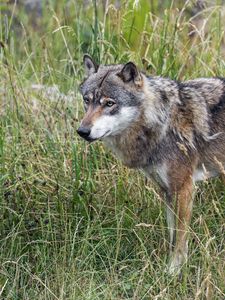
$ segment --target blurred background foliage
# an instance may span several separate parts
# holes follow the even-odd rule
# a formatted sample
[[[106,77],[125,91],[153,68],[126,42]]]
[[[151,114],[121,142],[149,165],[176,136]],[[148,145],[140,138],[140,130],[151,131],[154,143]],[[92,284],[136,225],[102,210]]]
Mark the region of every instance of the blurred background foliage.
[[[142,0],[130,1],[87,1],[67,1],[21,0],[19,1],[6,1],[1,3],[1,27],[0,38],[14,57],[17,68],[22,69],[29,78],[34,75],[34,70],[43,74],[42,78],[43,82],[49,81],[49,70],[57,66],[58,69],[67,74],[80,75],[80,68],[83,53],[89,53],[95,58],[97,62],[106,63],[124,62],[129,59],[138,62],[141,68],[155,74],[159,74],[178,78],[190,76],[190,66],[195,69],[199,69],[200,60],[204,60],[210,67],[209,76],[221,72],[218,62],[225,53],[224,38],[224,12],[223,1],[160,1],[153,0],[147,1]],[[209,46],[213,44],[213,53]],[[206,67],[202,75],[208,71]],[[47,64],[49,69],[45,69]]]

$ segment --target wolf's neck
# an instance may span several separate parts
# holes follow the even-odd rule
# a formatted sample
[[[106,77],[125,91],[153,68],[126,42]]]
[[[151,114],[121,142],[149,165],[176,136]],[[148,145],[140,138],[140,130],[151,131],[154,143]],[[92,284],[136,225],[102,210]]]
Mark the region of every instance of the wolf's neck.
[[[158,132],[159,130],[157,128],[157,132],[151,129],[144,125],[146,124],[140,120],[134,124],[124,131],[119,135],[107,138],[104,140],[105,144],[109,147],[118,158],[120,158],[125,165],[131,168],[143,168],[147,166],[151,163],[151,159],[159,144],[160,143],[159,138],[160,133]]]

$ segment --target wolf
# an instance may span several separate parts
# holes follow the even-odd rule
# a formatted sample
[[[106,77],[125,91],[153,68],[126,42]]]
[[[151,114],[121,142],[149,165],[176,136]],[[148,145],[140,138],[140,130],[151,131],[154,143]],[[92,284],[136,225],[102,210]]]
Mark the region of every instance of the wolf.
[[[191,218],[194,194],[194,187],[196,182],[220,175],[225,184],[225,78],[200,78],[182,82],[156,76],[147,76],[143,71],[142,73],[132,61],[125,64],[105,65],[97,65],[89,55],[84,55],[84,67],[86,76],[80,87],[84,105],[85,113],[77,132],[81,137],[90,142],[102,140],[123,163],[127,167],[141,170],[158,185],[161,197],[164,197],[166,205],[166,214],[169,232],[170,252],[168,270],[169,274],[180,273],[182,265],[187,261],[188,247],[188,230]]]

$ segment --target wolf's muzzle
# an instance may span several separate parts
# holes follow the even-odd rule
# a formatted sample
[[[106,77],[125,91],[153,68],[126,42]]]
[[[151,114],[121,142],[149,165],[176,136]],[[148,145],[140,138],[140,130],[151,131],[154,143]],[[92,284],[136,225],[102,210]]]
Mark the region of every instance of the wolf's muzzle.
[[[87,140],[91,140],[89,136],[91,132],[91,129],[89,128],[84,127],[80,126],[77,130],[77,133],[83,138]]]

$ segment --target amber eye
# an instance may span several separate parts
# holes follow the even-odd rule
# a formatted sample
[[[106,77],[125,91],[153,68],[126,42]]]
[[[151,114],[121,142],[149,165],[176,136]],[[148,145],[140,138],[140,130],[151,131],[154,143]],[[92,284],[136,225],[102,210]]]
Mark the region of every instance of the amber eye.
[[[106,106],[111,107],[116,103],[112,101],[107,101],[106,104]]]
[[[86,97],[82,100],[84,100],[84,103],[88,105],[90,102],[89,98]]]

